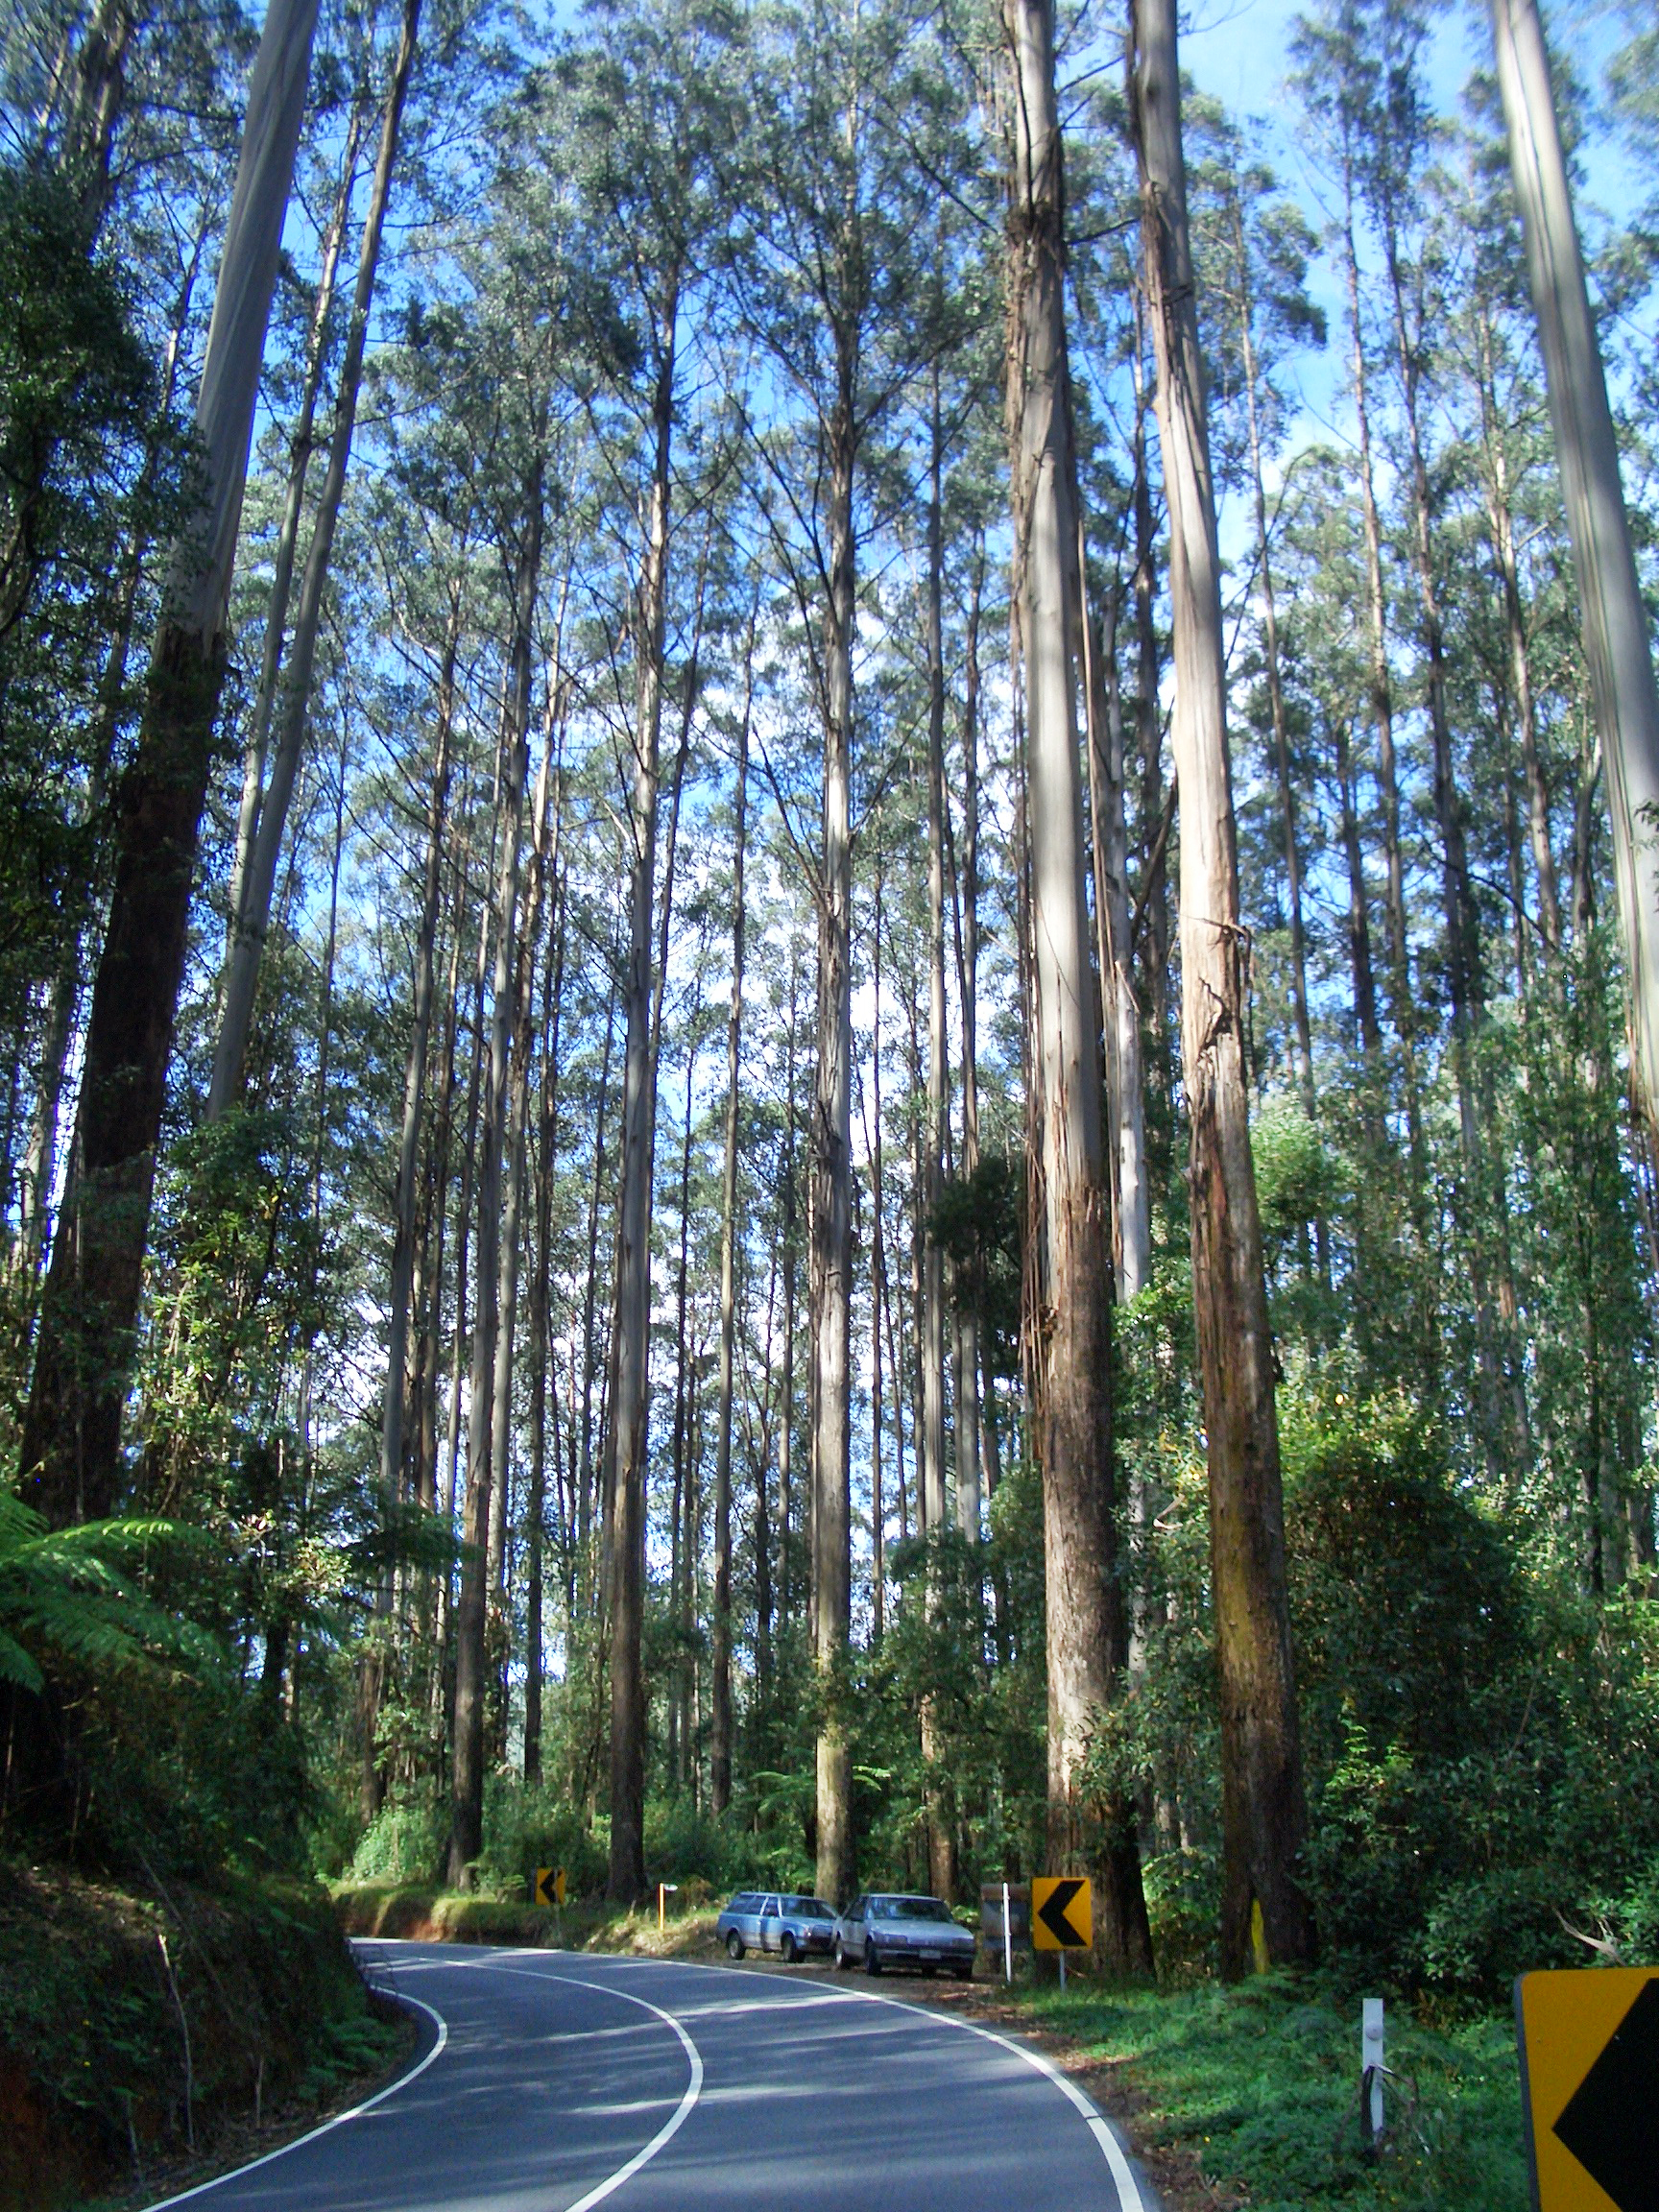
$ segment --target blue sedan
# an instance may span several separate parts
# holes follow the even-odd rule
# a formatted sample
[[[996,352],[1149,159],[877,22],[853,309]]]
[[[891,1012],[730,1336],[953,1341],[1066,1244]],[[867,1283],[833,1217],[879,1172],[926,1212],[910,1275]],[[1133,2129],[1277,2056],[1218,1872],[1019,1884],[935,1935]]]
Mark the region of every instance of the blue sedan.
[[[740,1960],[749,1949],[778,1953],[790,1964],[814,1954],[824,1956],[831,1952],[836,1919],[830,1906],[815,1897],[795,1893],[745,1891],[735,1894],[717,1920],[716,1935],[733,1960]]]

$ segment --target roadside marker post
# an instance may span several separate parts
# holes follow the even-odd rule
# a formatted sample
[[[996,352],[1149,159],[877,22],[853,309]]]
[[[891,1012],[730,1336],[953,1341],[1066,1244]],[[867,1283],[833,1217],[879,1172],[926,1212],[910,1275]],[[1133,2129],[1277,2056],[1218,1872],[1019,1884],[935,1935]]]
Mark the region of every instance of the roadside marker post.
[[[1528,1972],[1515,1983],[1517,2038],[1533,2212],[1645,2212],[1655,2203],[1655,2176],[1659,2175],[1659,1971],[1631,1966]]]
[[[665,1933],[665,1894],[678,1892],[678,1885],[659,1882],[659,1929],[661,1934]]]
[[[1010,1905],[1010,1886],[1005,1880],[1002,1885],[1002,1909],[1005,1983],[1011,1984],[1013,1980],[1012,1965],[1012,1934]]]
[[[1362,1999],[1360,2112],[1362,2132],[1369,2154],[1373,2155],[1383,2129],[1384,2114],[1382,2082],[1386,2069],[1384,2063],[1384,2005],[1382,1999]]]

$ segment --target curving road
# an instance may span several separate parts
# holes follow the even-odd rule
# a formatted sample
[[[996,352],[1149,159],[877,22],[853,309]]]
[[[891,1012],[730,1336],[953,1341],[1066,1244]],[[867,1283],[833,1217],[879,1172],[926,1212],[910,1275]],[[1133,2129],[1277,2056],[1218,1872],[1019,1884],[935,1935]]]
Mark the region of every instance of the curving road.
[[[417,2065],[375,2100],[262,2160],[168,2200],[212,2212],[589,2212],[603,2202],[624,2212],[1156,2212],[1154,2196],[1094,2104],[1046,2059],[1012,2038],[817,1972],[789,1976],[633,1959],[394,1942],[356,1946],[373,1981],[421,2010],[426,2029]]]

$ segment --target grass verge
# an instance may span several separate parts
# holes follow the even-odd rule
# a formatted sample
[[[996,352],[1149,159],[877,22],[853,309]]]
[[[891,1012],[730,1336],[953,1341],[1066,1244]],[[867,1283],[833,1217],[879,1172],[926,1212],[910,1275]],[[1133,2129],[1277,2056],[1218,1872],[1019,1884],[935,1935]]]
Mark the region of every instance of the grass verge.
[[[974,1993],[1013,2023],[1032,2030],[1130,2128],[1172,2212],[1526,2212],[1527,2190],[1513,2030],[1507,2019],[1479,2019],[1438,2032],[1413,2019],[1405,2004],[1388,2007],[1386,2132],[1375,2162],[1362,2155],[1358,2123],[1359,2004],[1336,2001],[1327,1987],[1272,1976],[1235,1987],[1211,1984],[1180,1991],[1109,1990],[1088,1983]]]
[[[332,1892],[339,1922],[348,1936],[555,1948],[671,1958],[711,1959],[718,1956],[714,1940],[715,1905],[668,1914],[660,1930],[656,1911],[648,1908],[623,1911],[596,1901],[575,1900],[559,1911],[537,1907],[518,1897],[492,1893],[459,1892],[407,1884],[356,1884],[338,1886]]]

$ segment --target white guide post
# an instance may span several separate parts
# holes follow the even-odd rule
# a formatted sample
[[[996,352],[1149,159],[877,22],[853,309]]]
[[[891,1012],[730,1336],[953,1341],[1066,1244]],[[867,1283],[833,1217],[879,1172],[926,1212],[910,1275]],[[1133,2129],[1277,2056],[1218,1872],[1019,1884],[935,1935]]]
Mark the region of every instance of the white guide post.
[[[1362,1999],[1361,2066],[1363,2081],[1370,2084],[1365,2115],[1373,2141],[1382,2134],[1383,2124],[1384,2018],[1383,2000],[1377,1998]]]
[[[1010,1887],[1006,1880],[1002,1886],[1002,1907],[1005,1983],[1012,1984],[1012,1949]]]

